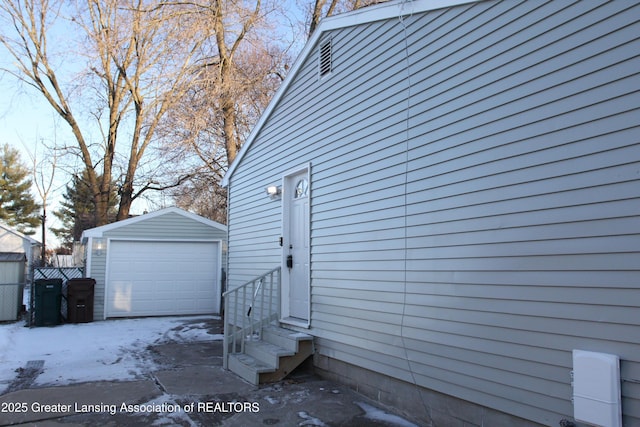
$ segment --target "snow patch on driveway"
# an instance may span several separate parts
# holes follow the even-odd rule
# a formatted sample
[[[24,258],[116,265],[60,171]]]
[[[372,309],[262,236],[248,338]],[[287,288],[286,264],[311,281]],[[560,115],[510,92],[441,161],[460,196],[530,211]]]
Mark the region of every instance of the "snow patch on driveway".
[[[35,379],[34,385],[62,385],[89,381],[132,380],[154,370],[155,366],[153,361],[144,356],[147,346],[165,342],[187,342],[221,340],[222,335],[210,335],[206,329],[206,321],[212,319],[211,315],[206,317],[194,317],[143,318],[102,321],[82,324],[68,324],[51,327],[28,328],[19,323],[0,325],[0,393],[3,393],[29,361],[44,360],[43,370]]]
[[[418,427],[418,426],[400,417],[386,412],[380,409],[370,405],[363,402],[355,402],[365,413],[365,418],[376,421],[385,423],[389,425],[401,427]]]

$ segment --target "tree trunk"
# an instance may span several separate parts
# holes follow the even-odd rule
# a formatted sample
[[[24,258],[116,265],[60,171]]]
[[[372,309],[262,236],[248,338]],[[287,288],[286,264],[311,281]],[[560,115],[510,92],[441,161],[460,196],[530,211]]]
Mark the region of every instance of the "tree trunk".
[[[133,193],[134,191],[133,186],[129,181],[122,186],[120,193],[120,200],[119,207],[116,220],[118,221],[123,220],[128,218],[133,200]]]
[[[100,190],[97,194],[94,195],[95,205],[95,213],[94,211],[95,219],[95,225],[99,226],[107,224],[110,222],[108,217],[109,201],[109,191]]]
[[[228,164],[231,164],[234,160],[237,154],[238,149],[235,128],[235,120],[236,122],[235,109],[232,100],[225,96],[227,99],[223,100],[223,105],[222,109],[223,115],[223,120],[224,134]]]

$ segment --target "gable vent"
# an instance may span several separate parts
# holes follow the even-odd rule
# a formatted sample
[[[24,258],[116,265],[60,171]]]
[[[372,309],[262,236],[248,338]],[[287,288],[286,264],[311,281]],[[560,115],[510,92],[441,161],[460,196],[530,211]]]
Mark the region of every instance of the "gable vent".
[[[331,73],[332,69],[332,46],[331,39],[326,39],[320,46],[319,57],[320,73],[320,77],[323,77]]]

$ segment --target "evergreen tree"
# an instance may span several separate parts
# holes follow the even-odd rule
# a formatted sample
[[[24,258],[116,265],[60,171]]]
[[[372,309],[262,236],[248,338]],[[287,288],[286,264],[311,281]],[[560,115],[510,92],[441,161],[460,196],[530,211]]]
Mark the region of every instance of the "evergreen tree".
[[[61,208],[53,213],[62,223],[62,228],[52,228],[52,232],[61,240],[64,247],[71,248],[74,241],[79,241],[84,230],[92,228],[96,226],[94,194],[93,196],[89,183],[88,173],[86,170],[80,175],[74,175],[71,184],[67,185],[64,200],[60,203]],[[109,198],[108,222],[114,222],[117,214],[117,206],[118,202],[115,183]]]
[[[39,216],[39,207],[30,191],[33,182],[29,179],[30,171],[21,161],[19,151],[11,147],[5,143],[0,152],[0,220],[24,234],[35,234],[34,228],[40,224],[41,220]]]

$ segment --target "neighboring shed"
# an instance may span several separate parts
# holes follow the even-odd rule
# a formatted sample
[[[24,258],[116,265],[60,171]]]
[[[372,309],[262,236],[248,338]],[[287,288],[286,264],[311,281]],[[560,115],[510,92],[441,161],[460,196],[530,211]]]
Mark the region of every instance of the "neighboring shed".
[[[640,426],[640,3],[633,1],[476,1],[417,0],[389,2],[326,19],[317,28],[227,173],[229,246],[228,271],[230,293],[275,267],[283,272],[279,324],[314,336],[317,371],[418,417],[422,426],[491,426],[570,425],[574,418],[594,416],[592,424],[621,425],[594,421],[609,408],[621,410],[624,426]],[[618,356],[620,368],[594,373],[581,368],[588,355],[575,349]],[[593,392],[612,392],[583,406],[575,388],[585,385]]]
[[[0,252],[0,284],[12,283],[10,284],[25,283],[25,271],[26,257],[24,253]]]
[[[0,223],[0,253],[23,253],[26,259],[24,277],[28,280],[31,266],[40,259],[40,252],[42,244],[36,240],[19,232],[5,224]]]
[[[175,207],[171,207],[85,231],[81,237],[86,246],[86,276],[96,280],[94,304],[94,319],[120,317],[202,314],[218,314],[220,309],[223,273],[222,268],[226,237],[226,226]]]
[[[12,253],[0,252],[0,321],[12,321],[17,319],[22,304],[25,279],[25,273],[26,257],[24,253]]]

